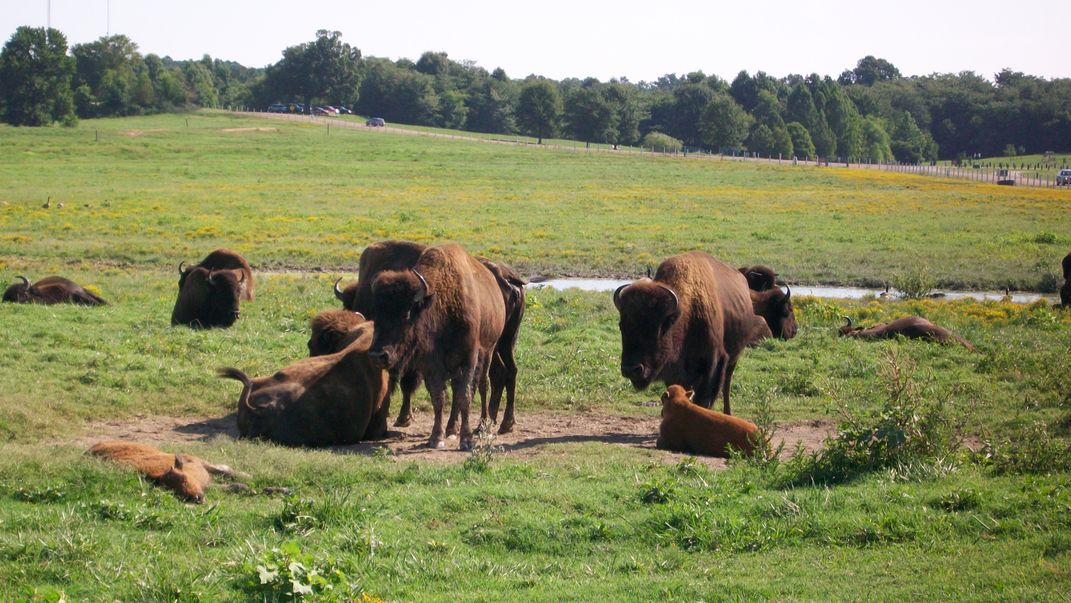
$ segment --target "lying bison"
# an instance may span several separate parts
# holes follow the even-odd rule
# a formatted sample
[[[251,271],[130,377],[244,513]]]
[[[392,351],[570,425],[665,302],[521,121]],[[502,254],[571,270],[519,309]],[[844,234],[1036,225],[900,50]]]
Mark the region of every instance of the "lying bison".
[[[719,394],[723,394],[725,414],[730,414],[731,379],[740,355],[762,329],[756,323],[761,322],[754,312],[745,278],[739,271],[702,252],[694,251],[671,257],[659,266],[654,279],[644,278],[622,286],[615,291],[613,299],[620,315],[619,325],[622,338],[621,373],[638,389],[644,389],[657,380],[695,390],[695,402],[708,409]]]
[[[476,386],[485,382],[505,324],[505,306],[497,280],[490,270],[454,243],[426,249],[411,269],[383,271],[371,283],[376,327],[369,354],[382,368],[402,374],[414,370],[422,375],[435,411],[434,424],[428,446],[434,448],[444,447],[442,416],[448,380],[452,387],[452,407],[460,416],[460,449],[467,450],[473,446],[473,434],[469,422],[469,409]]]
[[[343,350],[355,341],[364,330],[357,328],[368,320],[360,313],[347,310],[330,310],[319,313],[310,320],[310,338],[308,344],[309,353],[310,357],[321,356],[335,353]]]
[[[690,393],[678,385],[671,385],[662,396],[662,416],[656,448],[694,454],[726,457],[730,448],[745,454],[751,454],[755,447],[756,425],[745,420],[704,408],[692,403]]]
[[[6,302],[47,304],[69,303],[92,306],[107,305],[106,301],[97,295],[84,289],[83,287],[64,277],[52,276],[42,279],[31,285],[28,279],[24,276],[18,276],[22,283],[9,286],[5,291],[2,299]]]
[[[93,445],[88,453],[134,469],[158,485],[172,491],[179,497],[192,502],[200,503],[204,502],[204,491],[211,481],[211,474],[222,475],[231,478],[235,477],[235,472],[225,465],[216,465],[191,455],[166,453],[144,444],[120,441],[106,441]]]
[[[839,333],[844,336],[868,339],[888,339],[900,336],[943,343],[956,342],[973,351],[974,347],[962,337],[919,316],[912,316],[900,318],[887,323],[883,323],[867,328],[853,326],[852,318],[845,316],[846,325],[839,327]]]
[[[188,272],[196,268],[203,268],[209,271],[220,271],[227,270],[235,272],[237,279],[241,284],[240,299],[244,301],[252,301],[255,297],[255,284],[250,264],[239,254],[226,248],[221,248],[212,252],[198,264],[184,269],[181,262],[179,266],[180,279],[178,284],[181,290]]]
[[[195,267],[185,271],[180,282],[180,290],[172,313],[171,324],[203,328],[218,327],[229,327],[240,318],[240,304],[244,274],[238,271],[228,270],[213,271],[200,267]]]
[[[284,445],[314,447],[351,444],[364,440],[382,438],[387,432],[385,402],[389,383],[388,374],[373,364],[368,354],[374,326],[370,321],[357,326],[352,343],[340,352],[301,360],[269,376],[252,379],[236,368],[220,369],[219,376],[242,381],[243,387],[237,403],[239,437],[270,440]]]

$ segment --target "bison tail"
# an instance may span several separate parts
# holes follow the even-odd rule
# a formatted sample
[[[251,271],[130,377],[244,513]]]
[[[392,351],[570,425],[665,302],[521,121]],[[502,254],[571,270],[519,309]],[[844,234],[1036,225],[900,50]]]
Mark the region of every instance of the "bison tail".
[[[237,380],[243,383],[244,386],[249,387],[252,385],[251,380],[243,371],[233,367],[225,367],[217,370],[217,375],[222,378],[228,378]]]
[[[971,352],[975,352],[975,347],[969,342],[961,336],[955,334],[955,340],[962,345]]]

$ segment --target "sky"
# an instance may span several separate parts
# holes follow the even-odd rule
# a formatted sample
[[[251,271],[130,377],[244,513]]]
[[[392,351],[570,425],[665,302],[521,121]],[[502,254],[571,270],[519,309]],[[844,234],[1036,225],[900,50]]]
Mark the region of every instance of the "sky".
[[[991,79],[1003,67],[1047,78],[1071,77],[1071,43],[1067,25],[1067,0],[1040,0],[1019,6],[1006,0],[959,2],[903,0],[897,2],[825,0],[787,2],[651,1],[617,0],[613,2],[550,0],[407,0],[399,2],[196,0],[0,0],[0,35],[6,41],[20,25],[43,27],[49,22],[67,36],[69,45],[93,41],[107,34],[126,34],[142,51],[183,60],[207,55],[259,68],[279,61],[283,48],[313,40],[318,29],[338,31],[365,56],[418,59],[424,51],[446,52],[453,61],[470,60],[489,70],[501,66],[512,79],[534,74],[554,79],[595,77],[603,81],[623,77],[633,82],[652,81],[668,73],[682,74],[699,70],[731,81],[741,69],[778,76],[816,73],[835,77],[868,54],[891,61],[904,76],[971,71]]]

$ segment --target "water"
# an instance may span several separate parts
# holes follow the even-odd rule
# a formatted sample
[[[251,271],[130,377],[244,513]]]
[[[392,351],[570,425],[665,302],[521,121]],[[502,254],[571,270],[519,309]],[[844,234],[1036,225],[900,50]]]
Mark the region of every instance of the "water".
[[[620,286],[632,281],[626,280],[590,278],[560,278],[530,284],[528,288],[550,288],[562,290],[575,288],[586,291],[611,292]],[[794,295],[802,295],[833,299],[859,299],[869,296],[877,297],[884,291],[877,289],[851,287],[791,286]],[[971,298],[979,300],[1001,301],[1006,294],[1001,291],[964,291],[940,290],[941,299],[953,300]],[[1034,302],[1040,299],[1053,302],[1057,301],[1057,297],[1030,292],[1011,292],[1012,302],[1025,304]],[[889,296],[893,299],[898,299],[896,291],[891,289]]]

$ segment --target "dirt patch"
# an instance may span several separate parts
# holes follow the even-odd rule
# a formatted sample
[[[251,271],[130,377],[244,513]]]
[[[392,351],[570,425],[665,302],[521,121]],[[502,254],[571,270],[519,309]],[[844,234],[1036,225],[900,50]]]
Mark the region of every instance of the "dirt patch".
[[[670,463],[676,463],[687,455],[656,450],[655,445],[660,418],[656,416],[626,416],[591,413],[538,412],[518,414],[518,423],[512,433],[495,436],[493,445],[501,447],[503,458],[526,459],[555,453],[554,444],[598,442],[613,446],[624,446],[647,450]],[[150,443],[180,444],[186,442],[205,441],[218,436],[237,438],[235,414],[224,417],[205,418],[145,417],[131,420],[98,422],[89,425],[77,443],[87,446],[104,439],[118,439]],[[386,446],[397,459],[439,462],[460,462],[469,456],[457,449],[457,437],[447,439],[447,449],[433,450],[425,447],[432,425],[432,412],[416,412],[412,425],[405,428],[392,427],[388,437],[382,440],[332,448],[337,452],[347,454],[369,454],[376,449]],[[785,451],[792,452],[800,443],[807,452],[819,450],[823,440],[834,431],[834,423],[826,419],[779,424],[775,439],[785,441]],[[725,460],[705,457],[701,461],[711,466],[724,467]]]
[[[225,128],[220,131],[228,133],[257,132],[278,132],[278,128],[268,127],[244,127],[242,128]]]

